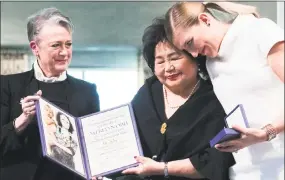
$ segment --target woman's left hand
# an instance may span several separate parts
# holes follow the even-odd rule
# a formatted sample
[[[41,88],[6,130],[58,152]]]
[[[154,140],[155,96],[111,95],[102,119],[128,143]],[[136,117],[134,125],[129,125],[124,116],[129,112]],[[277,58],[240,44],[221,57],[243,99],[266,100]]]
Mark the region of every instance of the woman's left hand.
[[[215,145],[215,148],[220,151],[225,152],[236,152],[239,150],[254,144],[266,141],[267,137],[266,131],[261,129],[251,128],[245,128],[238,126],[233,126],[233,128],[241,133],[241,138],[234,140],[224,142],[220,144]]]
[[[136,161],[140,163],[139,166],[130,168],[123,171],[122,173],[125,174],[135,174],[144,176],[157,175],[163,175],[164,165],[164,163],[158,162],[153,160],[153,159],[145,157],[140,156],[136,156],[138,157],[135,157]]]

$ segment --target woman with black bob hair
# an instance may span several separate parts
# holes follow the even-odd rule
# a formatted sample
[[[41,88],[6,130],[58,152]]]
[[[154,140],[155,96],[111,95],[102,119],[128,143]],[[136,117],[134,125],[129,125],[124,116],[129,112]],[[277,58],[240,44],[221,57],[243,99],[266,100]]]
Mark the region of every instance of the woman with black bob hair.
[[[209,148],[208,143],[224,126],[224,120],[225,114],[218,100],[214,94],[211,83],[204,80],[205,72],[204,57],[193,58],[190,54],[177,49],[167,40],[164,28],[165,19],[157,18],[153,22],[145,31],[142,39],[143,43],[143,55],[148,65],[154,73],[154,76],[150,77],[140,89],[132,101],[134,112],[136,119],[144,153],[144,157],[134,155],[134,157],[141,165],[123,171],[123,174],[136,174],[140,177],[150,178],[154,180],[167,178],[176,179],[196,179],[225,180],[229,179],[228,174],[228,168],[234,164],[234,160],[231,153],[224,153],[220,152],[214,148]],[[203,78],[201,78],[199,71],[204,72]]]

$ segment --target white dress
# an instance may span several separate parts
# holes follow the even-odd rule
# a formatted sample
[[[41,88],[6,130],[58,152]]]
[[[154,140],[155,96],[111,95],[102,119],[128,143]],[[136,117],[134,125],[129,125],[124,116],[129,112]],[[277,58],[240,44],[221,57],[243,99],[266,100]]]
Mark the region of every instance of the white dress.
[[[219,52],[218,58],[208,58],[206,65],[213,84],[215,93],[227,114],[238,104],[243,104],[250,127],[260,128],[267,124],[276,120],[284,120],[284,84],[272,70],[267,61],[267,56],[270,50],[276,42],[284,41],[284,30],[279,27],[269,19],[263,18],[258,19],[251,15],[239,15],[230,27],[223,40]],[[277,138],[269,142],[260,143],[241,150],[237,153],[233,153],[237,163],[231,169],[231,179],[238,180],[284,180],[284,133],[277,135]]]

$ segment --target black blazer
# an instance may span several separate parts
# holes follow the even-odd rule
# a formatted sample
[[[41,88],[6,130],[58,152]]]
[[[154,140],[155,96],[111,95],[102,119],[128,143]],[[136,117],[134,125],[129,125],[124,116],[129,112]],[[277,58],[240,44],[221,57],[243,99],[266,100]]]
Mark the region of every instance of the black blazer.
[[[1,158],[0,162],[1,165],[0,180],[37,180],[36,174],[41,174],[41,171],[45,171],[45,168],[41,168],[42,164],[46,161],[41,158],[41,148],[37,123],[29,124],[27,128],[19,135],[16,135],[13,124],[13,120],[19,116],[22,112],[19,102],[22,97],[33,94],[38,91],[38,84],[34,77],[34,71],[31,70],[26,72],[12,75],[1,75],[1,137],[0,146]],[[77,79],[71,76],[67,75],[67,84],[66,93],[68,105],[67,111],[72,115],[77,117],[100,111],[99,101],[99,97],[97,93],[95,84],[91,84],[87,82]],[[77,179],[74,175],[57,165],[52,164],[55,170],[60,171],[60,179]]]

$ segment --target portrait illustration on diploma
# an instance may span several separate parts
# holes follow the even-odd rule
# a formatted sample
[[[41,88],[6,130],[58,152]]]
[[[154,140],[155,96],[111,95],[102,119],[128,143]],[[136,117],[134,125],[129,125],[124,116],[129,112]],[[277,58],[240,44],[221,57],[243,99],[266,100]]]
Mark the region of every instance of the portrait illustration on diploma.
[[[84,169],[80,150],[78,146],[77,131],[75,124],[75,119],[67,114],[63,112],[55,106],[45,101],[38,101],[41,107],[40,111],[42,122],[42,131],[41,136],[44,136],[45,141],[45,145],[42,147],[46,147],[46,153],[49,157],[58,162],[73,170],[77,171],[82,174],[84,174]]]

